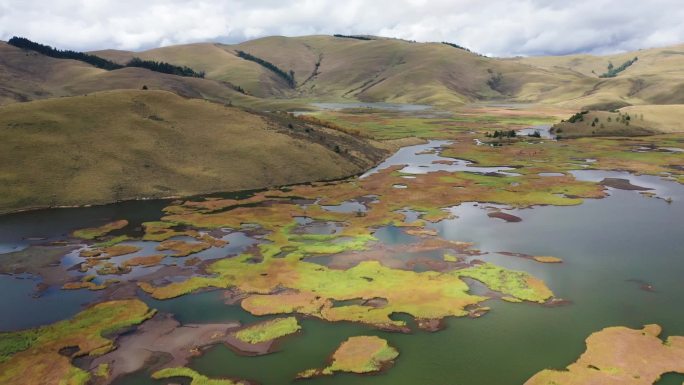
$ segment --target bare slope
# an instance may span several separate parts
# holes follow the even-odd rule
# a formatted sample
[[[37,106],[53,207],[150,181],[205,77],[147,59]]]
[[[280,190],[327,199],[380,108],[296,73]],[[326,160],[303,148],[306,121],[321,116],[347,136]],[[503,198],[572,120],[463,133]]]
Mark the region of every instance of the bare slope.
[[[9,103],[57,97],[81,95],[94,92],[119,89],[139,90],[144,86],[154,90],[167,90],[186,97],[201,98],[227,103],[231,103],[258,108],[271,109],[285,108],[289,105],[287,101],[278,102],[268,101],[244,94],[234,89],[232,85],[219,79],[206,79],[183,77],[155,72],[140,68],[127,68],[111,71],[102,70],[76,60],[51,58],[34,52],[25,50],[0,42],[0,105]],[[115,51],[123,59],[127,58],[125,51]],[[243,60],[235,58],[242,64]]]
[[[15,50],[6,58],[0,59],[0,72],[4,78],[10,73],[13,77],[0,93],[0,98],[22,100],[50,96],[70,95],[117,88],[138,89],[142,84],[192,97],[199,97],[267,109],[294,108],[293,101],[378,101],[456,106],[466,103],[492,100],[554,104],[567,108],[610,109],[631,105],[684,103],[684,46],[644,50],[603,57],[587,55],[506,59],[488,58],[440,43],[415,43],[397,39],[377,38],[362,40],[319,35],[298,37],[267,37],[233,45],[206,43],[171,46],[140,52],[106,50],[93,53],[123,63],[135,56],[187,66],[206,73],[206,79],[181,78],[132,68],[107,72],[87,67],[83,63],[39,57],[0,43],[0,51]],[[240,50],[271,63],[284,73],[293,71],[296,84],[294,88],[273,70],[238,56]],[[611,61],[615,67],[636,56],[640,59],[613,78],[599,78]]]
[[[193,44],[160,48],[133,54],[120,51],[96,51],[97,55],[122,62],[135,55],[145,59],[161,60],[205,71],[209,79],[227,81],[246,90],[249,94],[261,97],[281,97],[324,100],[377,101],[454,105],[485,99],[511,99],[519,101],[538,101],[544,99],[578,97],[595,83],[589,77],[569,70],[555,71],[515,62],[484,57],[440,43],[416,43],[395,39],[378,38],[371,40],[360,40],[319,35],[299,37],[267,37],[234,45],[212,44]],[[297,86],[293,89],[271,71],[258,64],[238,57],[237,51],[243,51],[274,64],[285,72],[293,71]]]
[[[197,71],[205,71],[207,79],[222,81],[238,85],[250,95],[261,97],[283,96],[287,89],[286,85],[274,74],[258,65],[238,57],[233,50],[225,49],[223,45],[211,43],[192,44],[171,46],[158,48],[142,52],[135,52],[112,50],[95,51],[90,53],[124,64],[135,56],[148,60],[164,61],[178,65],[184,65],[192,68]]]
[[[514,61],[556,72],[565,70],[577,72],[593,79],[595,84],[580,97],[575,99],[568,98],[567,105],[576,106],[618,107],[630,104],[684,104],[684,44],[670,47],[647,49],[607,56],[579,55],[519,58]],[[616,67],[635,57],[639,57],[637,61],[613,78],[599,78],[600,75],[606,72],[609,62]]]
[[[44,206],[102,203],[125,199],[251,189],[269,186],[342,177],[360,172],[379,160],[385,153],[363,140],[332,130],[300,123],[284,116],[264,116],[206,101],[186,99],[165,91],[112,91],[79,96],[12,104],[0,107],[0,212]]]
[[[329,97],[375,101],[434,104],[439,105],[458,104],[485,99],[521,99],[525,101],[538,101],[543,94],[553,95],[553,88],[581,82],[585,76],[568,71],[557,73],[523,64],[484,57],[440,43],[416,43],[395,39],[360,40],[325,36],[307,36],[294,38],[272,37],[249,41],[233,47],[263,58],[286,70],[293,70],[298,84],[297,93],[303,97]]]

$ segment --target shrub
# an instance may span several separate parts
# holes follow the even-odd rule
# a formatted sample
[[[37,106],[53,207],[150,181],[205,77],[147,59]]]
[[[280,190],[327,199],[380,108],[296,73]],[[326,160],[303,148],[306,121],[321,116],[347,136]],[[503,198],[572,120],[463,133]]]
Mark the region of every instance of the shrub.
[[[608,65],[607,68],[607,72],[604,73],[598,76],[601,78],[611,78],[616,76],[621,72],[625,70],[634,63],[638,60],[638,57],[634,57],[634,58],[625,62],[618,67],[614,67],[611,61]]]

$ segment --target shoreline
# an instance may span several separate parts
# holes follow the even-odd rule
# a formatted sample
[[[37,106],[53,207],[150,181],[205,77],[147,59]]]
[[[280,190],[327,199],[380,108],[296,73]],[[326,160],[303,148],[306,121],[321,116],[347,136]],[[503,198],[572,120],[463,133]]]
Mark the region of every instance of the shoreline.
[[[6,211],[0,210],[0,218],[17,214],[47,210],[86,208],[113,205],[131,202],[148,201],[167,201],[180,199],[185,200],[191,199],[197,197],[204,197],[213,195],[226,194],[256,193],[274,189],[281,189],[293,186],[307,185],[314,183],[323,183],[338,182],[360,177],[370,170],[376,167],[394,154],[398,149],[414,144],[403,144],[396,146],[391,146],[391,142],[403,141],[407,141],[419,143],[425,143],[427,140],[412,137],[410,138],[394,139],[376,142],[388,145],[392,148],[384,146],[378,146],[382,149],[387,150],[387,154],[370,166],[350,175],[333,178],[291,183],[282,185],[276,185],[253,188],[249,189],[229,190],[215,190],[195,193],[186,195],[182,194],[178,195],[135,197],[119,199],[112,201],[88,203],[69,205],[39,206],[35,206],[13,209]]]

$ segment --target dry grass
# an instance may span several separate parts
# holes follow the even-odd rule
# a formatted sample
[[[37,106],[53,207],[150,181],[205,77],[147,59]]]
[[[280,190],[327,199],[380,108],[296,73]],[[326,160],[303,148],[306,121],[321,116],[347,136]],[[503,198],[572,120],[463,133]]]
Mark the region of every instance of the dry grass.
[[[310,100],[357,100],[431,104],[445,106],[455,106],[476,100],[510,98],[527,101],[537,101],[543,98],[564,100],[570,97],[579,97],[595,83],[582,75],[571,71],[553,72],[517,62],[483,57],[439,43],[414,43],[393,39],[380,39],[368,41],[321,36],[267,37],[233,45],[211,44],[194,44],[159,48],[135,54],[146,59],[162,60],[206,71],[208,79],[228,81],[245,89],[248,93],[261,97],[280,97],[297,98],[303,102]],[[239,49],[273,63],[286,71],[294,70],[297,87],[294,91],[275,75],[257,64],[240,59],[234,54]],[[133,55],[117,51],[101,51],[95,53],[114,60],[124,61]],[[503,74],[501,82],[492,88],[488,82],[499,73]]]
[[[657,383],[662,375],[669,372],[684,373],[684,337],[678,336],[670,336],[664,341],[658,337],[661,332],[661,327],[653,324],[644,326],[641,330],[618,326],[606,328],[590,335],[586,340],[586,350],[575,363],[569,365],[566,370],[554,370],[548,369],[539,372],[527,381],[524,385],[544,385],[563,384],[567,385],[594,384],[616,385],[621,384],[648,385]]]
[[[625,107],[619,110],[632,116],[639,116],[639,120],[643,114],[643,124],[648,127],[659,131],[667,133],[684,132],[684,104],[678,104],[676,105],[645,105]]]
[[[10,103],[56,97],[73,96],[114,89],[139,90],[145,85],[151,90],[163,90],[170,91],[185,97],[209,99],[223,103],[270,110],[292,108],[298,104],[283,100],[265,100],[252,96],[261,94],[245,95],[235,90],[231,85],[223,82],[230,79],[219,76],[210,79],[188,78],[154,72],[140,68],[128,68],[112,71],[106,71],[75,60],[56,59],[20,49],[0,41],[0,105]],[[265,81],[260,76],[240,70],[242,63],[241,59],[226,62],[226,57],[216,57],[216,62],[226,64],[233,70],[224,70],[240,78],[259,83]],[[200,63],[177,60],[170,56],[150,57],[144,53],[140,53],[140,57],[160,60],[164,60],[205,69]],[[196,56],[190,51],[173,48],[171,52],[178,51],[178,56],[203,57],[204,52],[198,52]],[[116,51],[113,55],[123,62],[128,57],[125,51]],[[233,56],[226,53],[227,58]],[[215,72],[209,72],[210,77]]]
[[[0,109],[0,212],[37,207],[91,203],[103,203],[123,199],[185,195],[218,191],[233,191],[341,177],[361,172],[384,154],[362,140],[326,128],[289,129],[282,121],[205,101],[185,99],[164,91],[113,91],[69,98],[62,98],[8,105]],[[345,152],[336,153],[335,146],[342,142]]]
[[[344,101],[356,100],[430,104],[451,107],[474,101],[493,100],[555,104],[569,108],[650,104],[684,103],[684,46],[643,50],[608,56],[574,55],[558,57],[539,57],[508,59],[486,58],[439,43],[415,43],[394,39],[380,39],[368,41],[321,36],[267,37],[233,45],[202,43],[163,47],[141,52],[106,50],[93,53],[120,62],[125,62],[135,55],[145,59],[160,60],[205,71],[208,79],[185,79],[138,69],[128,69],[106,72],[77,62],[28,55],[14,47],[0,44],[0,66],[6,69],[4,87],[0,87],[0,103],[25,98],[31,99],[124,88],[138,88],[145,84],[154,88],[168,90],[190,97],[207,98],[270,110],[287,108],[296,109],[313,100]],[[271,71],[235,56],[238,49],[273,63],[286,71],[293,70],[297,84],[294,90]],[[597,76],[605,71],[609,60],[617,66],[637,55],[638,61],[614,78],[601,79]],[[230,84],[241,87],[247,94],[236,91]],[[500,73],[500,81],[492,83]]]
[[[684,103],[684,45],[647,49],[606,56],[578,55],[535,57],[516,59],[517,62],[534,66],[556,73],[563,71],[571,71],[585,76],[592,82],[585,90],[584,94],[578,97],[568,97],[562,104],[578,108],[607,103],[640,104],[659,104]],[[598,76],[606,71],[609,61],[618,66],[636,56],[639,60],[619,74],[615,78],[599,79]]]

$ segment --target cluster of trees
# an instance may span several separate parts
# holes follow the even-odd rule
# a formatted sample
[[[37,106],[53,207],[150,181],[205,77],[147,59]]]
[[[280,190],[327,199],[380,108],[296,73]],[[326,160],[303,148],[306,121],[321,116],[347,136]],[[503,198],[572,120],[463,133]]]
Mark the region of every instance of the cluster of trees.
[[[481,57],[485,57],[487,56],[473,51],[465,47],[454,43],[443,41],[441,43],[452,47],[466,51],[474,54]]]
[[[580,122],[584,121],[584,115],[588,114],[589,111],[581,111],[571,116],[568,120],[569,123],[573,123]]]
[[[23,49],[31,50],[47,56],[62,59],[71,59],[81,61],[102,69],[109,70],[114,70],[126,67],[139,67],[148,69],[157,72],[189,77],[204,77],[204,71],[197,72],[186,66],[178,66],[167,63],[141,59],[136,57],[124,65],[119,64],[95,55],[69,50],[59,50],[50,46],[37,43],[25,38],[14,36],[7,42],[16,47]]]
[[[638,57],[634,57],[634,58],[625,62],[618,67],[614,67],[614,65],[610,61],[607,67],[607,72],[604,73],[598,76],[601,78],[611,78],[616,76],[621,72],[625,70],[634,63],[638,60]]]
[[[165,62],[149,60],[143,60],[137,57],[135,57],[126,64],[126,67],[136,67],[145,68],[157,72],[181,76],[204,78],[205,75],[204,71],[197,72],[186,66],[177,66]]]
[[[34,51],[47,56],[62,59],[70,59],[82,61],[101,69],[112,70],[123,68],[125,66],[91,54],[68,50],[59,50],[47,45],[37,43],[25,38],[13,36],[8,42],[11,45],[20,48]]]
[[[486,133],[486,137],[499,138],[515,138],[517,135],[515,130],[497,130],[492,134],[488,132]]]
[[[468,52],[472,52],[471,50],[467,48],[454,43],[446,42],[444,41],[441,43],[458,49],[460,49]]]
[[[541,138],[541,134],[540,131],[536,130],[532,133],[528,134],[528,137]]]
[[[280,77],[284,79],[288,84],[291,88],[295,88],[296,82],[294,76],[294,71],[291,70],[287,72],[276,66],[276,65],[265,60],[240,50],[236,51],[238,56],[246,60],[252,61],[270,70]]]
[[[629,125],[631,120],[631,116],[628,114],[623,114],[619,112],[618,111],[618,115],[616,119],[615,118],[616,123],[621,123],[628,126]],[[611,120],[611,119],[609,116],[608,119],[609,123]],[[641,119],[643,120],[643,114]]]
[[[347,38],[351,39],[364,40],[368,41],[369,40],[374,40],[370,37],[357,35],[349,35],[335,34],[332,36],[340,38]]]

